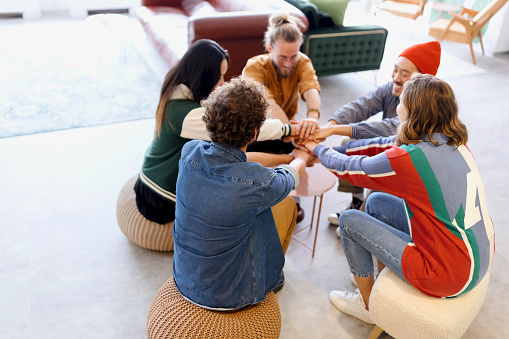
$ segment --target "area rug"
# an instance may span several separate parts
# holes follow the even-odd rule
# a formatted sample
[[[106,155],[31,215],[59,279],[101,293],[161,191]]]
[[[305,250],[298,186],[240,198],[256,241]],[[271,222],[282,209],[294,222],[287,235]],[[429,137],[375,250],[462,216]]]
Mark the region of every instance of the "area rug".
[[[13,21],[6,20],[0,23],[0,103],[0,138],[27,134],[112,123],[154,117],[157,105],[161,83],[129,39],[129,20],[119,20],[119,25],[90,20],[54,20],[43,24],[39,21],[17,19]]]

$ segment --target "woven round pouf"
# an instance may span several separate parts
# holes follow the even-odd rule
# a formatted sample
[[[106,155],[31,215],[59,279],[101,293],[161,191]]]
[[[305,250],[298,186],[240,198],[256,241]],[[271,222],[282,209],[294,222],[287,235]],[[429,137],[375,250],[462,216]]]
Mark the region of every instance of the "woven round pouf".
[[[279,306],[274,293],[270,292],[264,301],[236,312],[226,312],[206,310],[184,299],[177,289],[172,276],[159,290],[154,299],[150,308],[147,321],[147,334],[149,339],[172,338],[207,339],[211,338],[222,339],[240,338],[244,339],[257,338],[279,338],[281,327],[281,316]]]
[[[173,239],[172,230],[173,222],[162,225],[155,222],[150,221],[143,216],[139,211],[136,204],[136,197],[134,188],[138,175],[135,175],[128,180],[121,189],[117,202],[117,218],[119,226],[122,231],[130,241],[139,246],[147,249],[159,251],[173,251]]]

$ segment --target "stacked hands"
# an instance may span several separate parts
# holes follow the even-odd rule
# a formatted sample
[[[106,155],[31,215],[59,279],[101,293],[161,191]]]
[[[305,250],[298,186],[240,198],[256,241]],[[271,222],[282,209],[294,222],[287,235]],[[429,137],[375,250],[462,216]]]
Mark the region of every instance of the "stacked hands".
[[[291,120],[292,127],[295,126],[295,134],[284,138],[285,142],[292,142],[295,148],[292,154],[295,158],[304,157],[304,152],[309,158],[307,161],[307,166],[312,166],[316,163],[319,162],[317,158],[313,153],[315,147],[318,146],[318,143],[324,141],[329,136],[333,134],[332,126],[328,125],[323,126],[319,126],[317,119],[308,118],[298,121]]]

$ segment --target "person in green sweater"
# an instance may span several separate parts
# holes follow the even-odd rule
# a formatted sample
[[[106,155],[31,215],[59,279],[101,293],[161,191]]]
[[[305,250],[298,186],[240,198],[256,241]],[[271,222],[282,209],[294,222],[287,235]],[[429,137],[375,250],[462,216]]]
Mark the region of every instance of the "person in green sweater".
[[[203,39],[193,43],[178,64],[171,69],[166,76],[161,90],[160,99],[156,113],[156,122],[153,141],[146,151],[142,168],[134,188],[136,195],[137,208],[143,216],[149,220],[163,225],[175,221],[176,184],[182,147],[191,140],[210,140],[205,124],[202,120],[204,109],[200,104],[201,100],[206,99],[213,90],[224,83],[224,75],[228,69],[229,61],[228,53],[214,41]],[[286,251],[295,225],[297,212],[295,202],[290,197],[272,208],[282,245]],[[295,131],[295,126],[284,124],[279,119],[267,119],[260,129],[259,140],[281,139]],[[250,153],[247,161],[256,161],[265,166],[272,166],[292,162],[293,156],[288,154],[280,155],[272,154]]]

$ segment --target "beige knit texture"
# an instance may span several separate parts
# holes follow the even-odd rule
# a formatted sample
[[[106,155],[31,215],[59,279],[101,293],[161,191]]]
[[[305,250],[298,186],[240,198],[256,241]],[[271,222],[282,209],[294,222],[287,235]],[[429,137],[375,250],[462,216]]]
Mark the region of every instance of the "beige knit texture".
[[[395,275],[386,267],[377,278],[369,299],[370,313],[372,321],[390,335],[396,339],[410,338],[414,339],[423,338],[461,338],[476,316],[484,301],[489,283],[489,272],[484,278],[474,289],[455,298],[448,299],[436,298],[425,295]]]
[[[131,242],[143,248],[159,251],[173,251],[173,239],[172,230],[173,222],[168,223],[163,225],[147,220],[139,211],[136,204],[134,188],[138,175],[135,175],[128,180],[121,189],[117,202],[117,219],[121,230]]]
[[[281,327],[281,317],[278,302],[273,292],[268,293],[264,301],[236,312],[226,312],[206,310],[184,299],[177,289],[172,276],[160,289],[153,300],[149,312],[147,322],[147,334],[149,339],[172,338],[207,339],[212,338],[223,339],[279,338]]]

